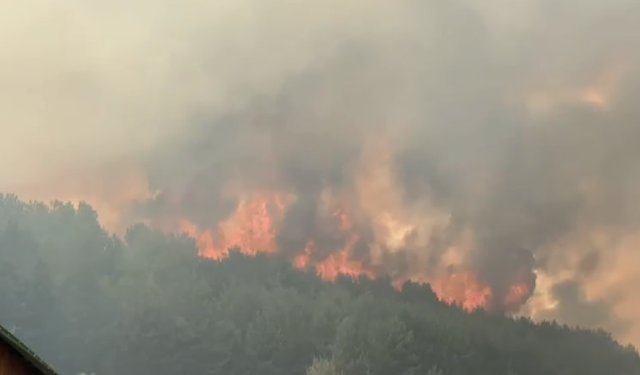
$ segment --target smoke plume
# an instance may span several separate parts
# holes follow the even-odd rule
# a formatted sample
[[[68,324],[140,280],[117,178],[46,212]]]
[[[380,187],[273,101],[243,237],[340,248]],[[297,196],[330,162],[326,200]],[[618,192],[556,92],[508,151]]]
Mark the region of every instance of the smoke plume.
[[[229,245],[248,251],[279,251],[300,267],[313,267],[327,279],[339,272],[390,276],[398,282],[409,279],[429,281],[443,299],[473,307],[612,329],[622,339],[640,343],[640,311],[635,294],[640,278],[634,275],[639,240],[640,136],[640,69],[638,52],[640,5],[632,1],[523,0],[515,1],[324,0],[144,1],[1,1],[0,15],[0,124],[1,128],[0,188],[31,198],[85,200],[96,206],[105,225],[116,231],[139,219],[168,230],[185,231],[197,237],[204,256],[221,256]]]

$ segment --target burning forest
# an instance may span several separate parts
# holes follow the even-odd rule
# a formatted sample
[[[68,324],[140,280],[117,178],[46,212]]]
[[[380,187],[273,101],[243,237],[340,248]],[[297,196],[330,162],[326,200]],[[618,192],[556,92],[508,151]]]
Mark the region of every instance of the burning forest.
[[[473,250],[471,240],[460,233],[452,237],[455,218],[426,198],[407,202],[394,170],[392,153],[386,141],[372,141],[373,145],[363,145],[361,152],[353,152],[353,160],[335,164],[335,170],[307,172],[301,168],[302,176],[290,175],[291,183],[287,183],[287,176],[275,181],[273,185],[243,190],[236,181],[249,181],[248,186],[257,184],[250,181],[253,175],[240,175],[206,198],[212,204],[209,218],[205,206],[197,207],[198,216],[190,216],[187,211],[181,211],[194,192],[189,190],[163,191],[148,202],[144,202],[140,211],[148,213],[148,223],[166,230],[186,233],[196,239],[202,256],[220,259],[227,255],[229,249],[236,248],[247,254],[266,252],[285,254],[295,266],[315,270],[323,279],[332,280],[339,274],[373,277],[388,276],[399,285],[408,280],[429,282],[442,300],[461,305],[468,309],[484,308],[505,312],[516,312],[536,287],[531,259],[525,259],[504,277],[504,285],[497,284],[465,261]],[[289,172],[274,170],[272,176],[282,176]],[[192,189],[201,189],[196,180]],[[252,168],[261,169],[257,160]],[[227,212],[219,211],[226,206]],[[331,182],[331,173],[336,180]],[[445,238],[447,231],[451,237]]]
[[[635,290],[640,281],[632,266],[638,258],[640,151],[638,51],[637,3],[618,0],[602,5],[573,1],[519,1],[510,11],[470,0],[440,2],[404,1],[309,1],[304,8],[296,1],[283,0],[282,8],[251,0],[233,4],[188,2],[178,11],[164,1],[155,15],[135,8],[135,22],[105,5],[105,10],[86,4],[79,11],[94,22],[84,23],[66,16],[41,18],[66,27],[58,42],[38,59],[17,52],[0,64],[0,95],[17,103],[0,115],[7,141],[1,144],[9,160],[22,160],[20,169],[5,160],[0,188],[28,198],[86,201],[96,207],[103,225],[119,234],[133,222],[194,237],[203,257],[222,259],[234,247],[247,254],[279,253],[298,268],[311,269],[328,281],[340,274],[369,277],[389,276],[397,286],[408,280],[430,283],[441,300],[471,309],[548,318],[610,329],[626,340],[640,339],[640,318]],[[33,36],[19,17],[7,26],[24,33],[24,40],[7,44],[7,51],[37,50],[45,35]],[[62,57],[61,50],[75,51],[71,62]]]

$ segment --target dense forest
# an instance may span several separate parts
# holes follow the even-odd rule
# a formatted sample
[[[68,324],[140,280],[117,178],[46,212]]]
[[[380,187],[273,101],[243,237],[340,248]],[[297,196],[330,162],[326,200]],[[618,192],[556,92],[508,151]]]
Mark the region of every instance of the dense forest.
[[[607,332],[578,329],[552,322],[536,323],[524,318],[513,319],[476,311],[470,314],[457,307],[440,303],[428,285],[405,283],[399,291],[386,279],[371,280],[342,277],[333,283],[321,281],[314,273],[293,268],[285,259],[276,255],[245,256],[236,251],[222,261],[199,258],[196,244],[192,238],[159,232],[142,225],[132,226],[122,238],[111,235],[100,226],[96,212],[88,205],[26,203],[11,195],[1,195],[0,202],[0,321],[62,373],[128,374],[325,375],[640,375],[640,358],[634,348],[621,346]]]

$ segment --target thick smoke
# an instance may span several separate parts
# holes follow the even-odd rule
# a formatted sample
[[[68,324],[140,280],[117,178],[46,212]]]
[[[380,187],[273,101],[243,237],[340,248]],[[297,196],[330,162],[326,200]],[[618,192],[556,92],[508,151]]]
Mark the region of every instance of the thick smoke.
[[[7,5],[0,35],[0,101],[10,104],[1,113],[3,155],[0,187],[39,198],[46,183],[48,198],[85,198],[116,212],[114,222],[144,219],[161,226],[173,218],[187,219],[203,230],[212,228],[235,211],[242,195],[277,191],[294,197],[276,227],[275,246],[293,259],[313,240],[312,261],[321,261],[344,248],[358,234],[349,257],[377,273],[396,277],[441,276],[451,266],[472,271],[495,292],[490,308],[616,329],[621,338],[640,340],[640,317],[633,298],[640,279],[633,275],[640,211],[636,196],[640,183],[640,110],[635,106],[640,93],[638,55],[640,6],[632,1],[520,1],[512,2],[384,0],[327,1],[253,0],[206,2],[57,2],[55,6],[37,0]],[[349,231],[345,231],[326,201],[349,212]],[[530,291],[516,301],[509,298],[513,285],[526,285]],[[404,231],[392,230],[391,221],[403,224]]]

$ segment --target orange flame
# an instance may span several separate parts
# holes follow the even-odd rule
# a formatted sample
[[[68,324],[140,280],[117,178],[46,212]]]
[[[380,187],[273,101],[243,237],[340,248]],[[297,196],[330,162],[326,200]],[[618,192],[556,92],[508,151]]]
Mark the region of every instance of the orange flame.
[[[392,151],[388,142],[383,138],[371,138],[363,149],[359,162],[354,165],[352,190],[337,192],[326,189],[321,195],[319,211],[327,215],[345,240],[341,248],[332,249],[328,252],[321,251],[310,237],[303,248],[289,250],[298,250],[291,260],[294,267],[313,270],[323,279],[333,281],[340,275],[375,278],[377,269],[385,269],[383,253],[391,251],[403,251],[406,241],[411,241],[411,247],[427,249],[432,230],[441,225],[447,225],[450,216],[437,211],[427,202],[421,202],[418,206],[405,208],[402,202],[402,191],[394,179]],[[275,238],[287,207],[297,200],[295,196],[273,191],[260,191],[245,196],[241,199],[234,213],[213,228],[200,228],[188,221],[180,221],[180,230],[195,238],[202,256],[217,259],[227,257],[229,248],[239,248],[244,254],[255,254],[259,252],[277,253],[279,249]],[[430,283],[434,291],[442,301],[461,306],[468,310],[486,307],[493,298],[491,288],[481,282],[476,275],[460,266],[462,253],[454,250],[450,255],[449,264],[457,267],[458,271],[439,277],[428,276],[418,272],[411,277],[397,277],[392,280],[394,286],[399,287],[407,280]],[[370,253],[366,264],[354,257],[355,247],[361,239],[357,225],[359,217],[366,217],[371,221],[374,243],[369,243]],[[505,303],[515,303],[528,294],[525,286],[514,286],[505,298]],[[465,246],[454,246],[459,251]]]
[[[480,308],[485,307],[491,299],[492,293],[491,289],[487,286],[482,285],[474,274],[467,271],[453,272],[446,277],[439,279],[432,283],[433,290],[443,302],[460,305],[467,310],[474,310]]]
[[[260,252],[274,253],[278,251],[275,239],[276,227],[286,207],[294,199],[287,199],[281,194],[263,192],[241,201],[236,210],[230,217],[219,224],[215,230],[201,230],[190,221],[180,221],[180,230],[195,239],[199,247],[201,256],[216,259],[227,257],[229,248],[238,248],[245,254],[254,255]],[[322,259],[314,260],[315,244],[310,239],[305,247],[291,260],[294,267],[301,269],[313,268],[322,279],[332,281],[340,275],[355,277],[363,276],[372,278],[376,276],[374,270],[365,267],[363,263],[353,258],[353,250],[359,238],[346,208],[341,207],[334,210],[333,217],[341,231],[347,234],[348,239],[343,248]],[[468,271],[459,271],[434,280],[419,277],[409,278],[414,281],[428,281],[439,298],[446,303],[455,304],[469,310],[486,307],[492,296],[491,288],[480,283],[476,276]],[[505,299],[510,303],[519,301],[526,292],[526,285],[516,285]],[[396,287],[401,286],[406,279],[398,279],[393,281]]]
[[[522,284],[518,284],[510,286],[509,290],[504,298],[503,302],[505,306],[511,306],[516,305],[520,303],[525,300],[530,293],[529,287],[525,284],[521,283]]]
[[[335,280],[338,275],[373,278],[380,274],[375,270],[384,269],[384,252],[402,251],[408,240],[413,248],[427,249],[431,229],[447,223],[448,216],[436,210],[425,201],[414,207],[404,207],[401,190],[394,180],[390,147],[387,142],[376,140],[363,149],[360,162],[354,165],[352,190],[337,192],[324,190],[319,205],[323,216],[327,215],[344,240],[340,248],[320,251],[311,238],[306,244],[291,260],[294,266],[301,269],[312,269],[324,280]],[[275,235],[287,209],[297,198],[291,194],[266,190],[244,193],[240,184],[227,189],[239,200],[233,213],[212,227],[203,227],[181,217],[153,217],[149,224],[168,230],[176,230],[194,238],[201,256],[220,260],[229,255],[229,249],[238,248],[245,254],[254,255],[260,252],[275,253],[279,250]],[[85,198],[99,211],[101,223],[117,231],[132,222],[126,220],[127,208],[154,197],[158,192],[150,192],[146,179],[138,168],[118,166],[110,169],[102,179],[95,178],[96,173],[78,173],[61,184],[61,188],[52,190],[55,186],[49,183],[46,187],[60,198],[65,191],[73,202]],[[472,272],[463,270],[439,278],[422,274],[417,270],[411,270],[412,277],[394,277],[393,286],[400,287],[404,281],[429,282],[441,300],[470,309],[486,306],[492,297],[490,288],[482,284]],[[371,252],[366,264],[355,258],[355,248],[361,238],[358,226],[359,220],[364,217],[371,221],[374,243],[368,243]],[[529,293],[525,286],[515,285],[505,298],[505,304],[516,303]],[[452,251],[443,263],[459,266],[464,255],[459,251]],[[43,198],[40,189],[32,194],[27,188],[19,189],[32,198]]]
[[[230,248],[240,248],[245,254],[255,254],[259,252],[272,252],[276,251],[275,238],[274,217],[280,217],[284,211],[284,196],[280,194],[271,194],[261,193],[240,201],[236,210],[232,216],[219,224],[215,234],[210,230],[199,230],[197,226],[190,222],[185,220],[180,221],[179,225],[180,231],[185,233],[196,239],[201,255],[209,258],[220,259],[227,255]]]

